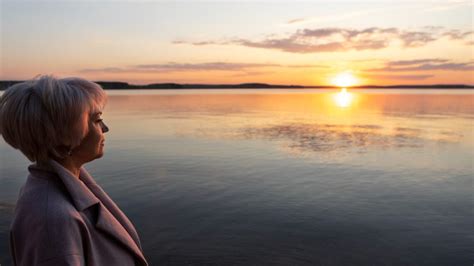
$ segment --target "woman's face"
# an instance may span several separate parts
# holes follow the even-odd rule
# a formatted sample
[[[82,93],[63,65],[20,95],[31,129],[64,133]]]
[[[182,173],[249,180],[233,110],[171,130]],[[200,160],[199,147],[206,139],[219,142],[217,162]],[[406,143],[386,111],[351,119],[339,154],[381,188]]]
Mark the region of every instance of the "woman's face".
[[[89,121],[89,130],[87,134],[79,146],[72,150],[72,156],[84,163],[89,162],[95,159],[102,157],[104,153],[104,146],[105,138],[104,133],[108,132],[109,129],[101,118],[102,112],[92,114],[88,119]],[[88,114],[85,115],[89,116]]]

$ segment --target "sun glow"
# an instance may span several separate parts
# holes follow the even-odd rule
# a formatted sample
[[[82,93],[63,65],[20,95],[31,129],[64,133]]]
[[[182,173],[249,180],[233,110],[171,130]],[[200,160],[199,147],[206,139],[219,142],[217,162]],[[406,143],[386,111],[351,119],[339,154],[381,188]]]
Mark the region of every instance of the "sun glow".
[[[342,88],[340,92],[334,95],[334,99],[337,106],[345,108],[350,106],[353,100],[353,96],[351,93],[347,92],[347,90],[346,88]]]
[[[344,73],[340,73],[331,80],[331,83],[339,87],[347,88],[348,87],[353,86],[358,83],[358,81],[356,77],[350,72],[342,72]]]

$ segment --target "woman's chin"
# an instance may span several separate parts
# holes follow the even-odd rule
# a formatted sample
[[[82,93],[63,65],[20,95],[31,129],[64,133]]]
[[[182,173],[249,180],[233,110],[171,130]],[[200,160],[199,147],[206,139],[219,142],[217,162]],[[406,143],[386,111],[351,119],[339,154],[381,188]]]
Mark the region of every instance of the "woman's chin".
[[[104,153],[104,152],[101,148],[100,151],[96,154],[95,159],[97,159],[103,157]]]

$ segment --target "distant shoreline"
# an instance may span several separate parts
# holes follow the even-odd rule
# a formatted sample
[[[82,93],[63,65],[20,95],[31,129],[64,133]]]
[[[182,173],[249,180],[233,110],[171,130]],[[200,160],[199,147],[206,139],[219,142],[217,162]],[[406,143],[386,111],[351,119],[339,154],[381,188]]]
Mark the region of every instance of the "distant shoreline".
[[[341,87],[335,86],[312,86],[290,85],[280,85],[260,83],[225,84],[190,84],[168,83],[156,83],[144,85],[135,85],[124,82],[94,81],[99,84],[106,90],[133,90],[152,89],[156,90],[183,89],[338,89]],[[456,84],[432,84],[430,85],[384,85],[386,86],[378,85],[350,86],[351,89],[474,89],[474,85]],[[17,83],[24,82],[22,81],[0,81],[0,90],[4,90]]]

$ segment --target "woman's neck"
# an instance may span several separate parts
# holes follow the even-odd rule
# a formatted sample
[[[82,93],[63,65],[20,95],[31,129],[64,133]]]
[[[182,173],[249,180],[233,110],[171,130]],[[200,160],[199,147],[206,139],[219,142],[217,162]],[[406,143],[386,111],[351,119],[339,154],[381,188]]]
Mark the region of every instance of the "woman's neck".
[[[67,158],[62,160],[58,160],[58,164],[59,163],[65,168],[71,172],[76,178],[79,178],[80,172],[80,168],[82,167],[82,163],[79,163],[71,159],[73,158],[69,157]]]

